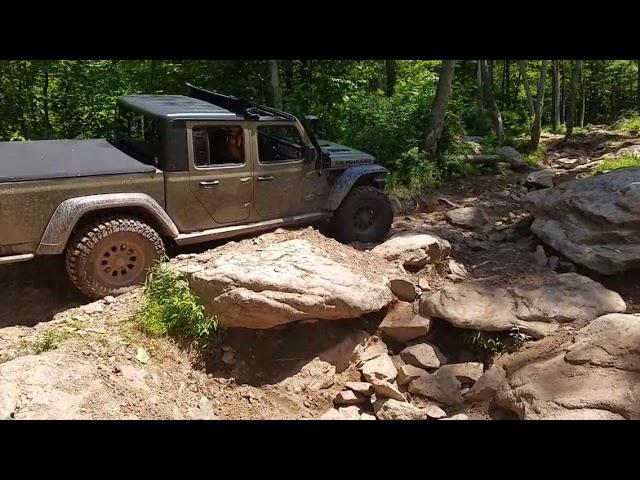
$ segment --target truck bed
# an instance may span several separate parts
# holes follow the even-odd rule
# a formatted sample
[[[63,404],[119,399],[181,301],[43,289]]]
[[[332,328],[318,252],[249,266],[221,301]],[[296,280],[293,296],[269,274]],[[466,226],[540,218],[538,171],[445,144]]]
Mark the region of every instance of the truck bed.
[[[152,165],[146,164],[126,154],[104,139],[96,140],[57,140],[6,142],[0,142],[0,183],[26,181],[108,175],[126,174],[155,172],[156,168]]]

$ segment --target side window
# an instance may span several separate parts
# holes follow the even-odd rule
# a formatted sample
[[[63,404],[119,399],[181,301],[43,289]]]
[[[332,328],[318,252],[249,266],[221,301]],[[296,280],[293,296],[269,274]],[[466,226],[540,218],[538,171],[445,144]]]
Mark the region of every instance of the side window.
[[[243,131],[242,127],[194,127],[192,131],[194,158],[194,163],[196,167],[224,166],[234,165],[240,165],[244,164],[244,158]]]
[[[260,164],[302,160],[304,156],[304,144],[296,127],[292,125],[268,125],[264,126],[258,126],[258,153]]]

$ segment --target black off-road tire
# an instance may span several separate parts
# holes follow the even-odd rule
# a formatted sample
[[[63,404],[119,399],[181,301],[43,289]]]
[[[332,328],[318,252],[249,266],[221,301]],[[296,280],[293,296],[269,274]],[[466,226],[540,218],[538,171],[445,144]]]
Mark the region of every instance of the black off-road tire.
[[[115,216],[98,219],[79,229],[73,236],[67,248],[66,257],[66,268],[71,281],[83,294],[92,299],[98,299],[111,295],[115,296],[132,290],[138,285],[144,282],[149,268],[165,254],[162,238],[152,227],[135,218]]]
[[[332,229],[339,240],[346,243],[357,241],[362,242],[375,242],[383,240],[389,231],[393,220],[393,211],[391,203],[382,190],[371,186],[357,186],[352,189],[332,218]]]

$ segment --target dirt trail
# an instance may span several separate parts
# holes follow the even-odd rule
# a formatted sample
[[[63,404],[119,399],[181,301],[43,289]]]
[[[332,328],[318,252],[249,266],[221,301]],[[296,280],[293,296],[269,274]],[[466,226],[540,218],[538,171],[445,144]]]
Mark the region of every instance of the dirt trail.
[[[38,377],[31,362],[50,334],[46,330],[56,330],[56,348],[41,353],[53,364],[67,361],[80,366],[75,373],[50,380],[63,389],[75,384],[75,392],[63,398],[66,408],[58,416],[92,418],[316,418],[332,406],[332,400],[346,382],[359,379],[359,374],[349,362],[355,345],[374,332],[381,319],[381,314],[351,321],[294,324],[284,328],[262,331],[230,330],[222,343],[202,353],[168,339],[151,339],[139,333],[133,324],[139,292],[124,295],[111,304],[90,304],[74,290],[65,278],[61,259],[41,259],[30,263],[14,265],[0,269],[0,362],[16,361],[16,373],[32,380]],[[465,265],[471,277],[478,279],[498,278],[505,282],[533,282],[549,268],[536,265],[533,254],[538,242],[528,231],[528,214],[521,209],[516,196],[527,190],[520,184],[527,173],[507,173],[459,180],[421,198],[412,212],[395,217],[392,234],[404,231],[433,233],[451,241],[453,258]],[[640,138],[620,136],[596,129],[592,134],[577,136],[572,145],[559,145],[560,136],[542,137],[549,149],[547,158],[553,158],[555,148],[574,149],[591,159],[631,144],[640,143]],[[626,275],[595,279],[621,294],[632,312],[640,312],[640,281],[636,275]],[[485,226],[472,231],[452,226],[444,216],[453,205],[483,207],[487,218]],[[552,345],[570,340],[574,326],[568,326],[552,338],[530,343],[514,356],[506,356],[498,362],[518,364],[530,357],[544,355]],[[445,274],[430,266],[415,276],[427,278],[435,290]],[[37,415],[26,398],[18,401],[16,418]],[[473,418],[487,418],[486,405],[466,411]],[[61,401],[53,393],[42,401]],[[149,360],[141,362],[140,349],[149,355]],[[360,250],[371,246],[355,245]],[[92,306],[101,311],[90,313]]]

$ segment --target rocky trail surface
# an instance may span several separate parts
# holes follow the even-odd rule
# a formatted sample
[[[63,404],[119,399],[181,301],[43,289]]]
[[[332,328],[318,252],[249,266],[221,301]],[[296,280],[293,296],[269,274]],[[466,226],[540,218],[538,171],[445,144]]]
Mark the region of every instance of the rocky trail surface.
[[[174,267],[188,274],[191,286],[228,328],[221,342],[204,349],[168,338],[150,338],[139,331],[135,319],[140,306],[141,291],[89,303],[68,285],[58,258],[7,267],[0,271],[0,418],[211,419],[436,419],[640,418],[640,280],[636,269],[604,276],[593,265],[627,265],[633,256],[623,238],[640,225],[632,174],[610,191],[615,227],[583,239],[593,250],[579,254],[565,248],[577,232],[594,223],[589,205],[570,200],[569,206],[582,209],[557,219],[552,238],[531,225],[548,222],[554,208],[537,205],[553,201],[598,163],[598,159],[625,149],[640,152],[640,139],[596,129],[567,145],[555,136],[542,137],[548,149],[541,169],[462,179],[420,198],[395,202],[397,210],[389,240],[379,245],[342,245],[312,229],[278,231],[196,252],[183,252],[172,260]],[[589,253],[609,251],[624,253],[622,263]],[[516,342],[513,349],[491,349],[502,338]],[[592,177],[605,184],[609,174]]]

